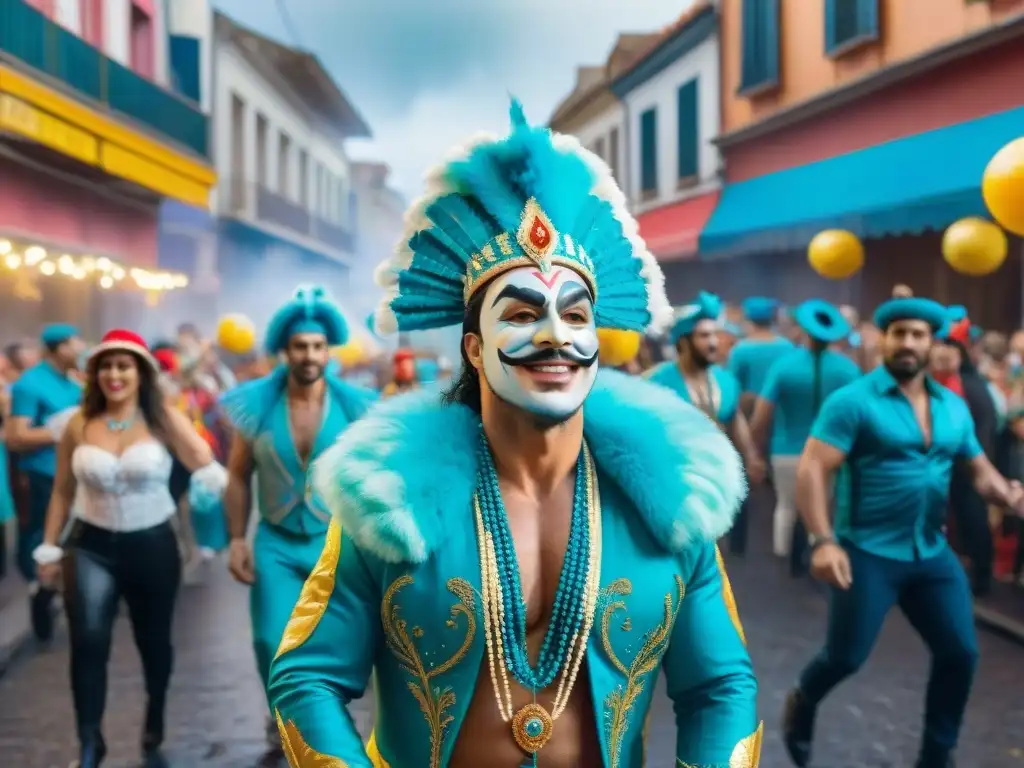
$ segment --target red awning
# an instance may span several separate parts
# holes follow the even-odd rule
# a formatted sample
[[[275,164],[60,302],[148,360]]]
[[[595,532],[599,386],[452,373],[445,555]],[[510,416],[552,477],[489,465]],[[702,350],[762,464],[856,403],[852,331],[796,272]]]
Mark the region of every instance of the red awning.
[[[645,212],[638,217],[640,232],[646,243],[649,250],[661,261],[681,260],[694,257],[697,253],[700,234],[715,208],[720,195],[720,189]]]

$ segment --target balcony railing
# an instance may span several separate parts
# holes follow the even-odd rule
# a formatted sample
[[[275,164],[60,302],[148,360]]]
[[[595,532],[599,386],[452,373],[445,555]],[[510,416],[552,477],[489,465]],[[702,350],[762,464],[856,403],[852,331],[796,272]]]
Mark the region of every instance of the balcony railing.
[[[315,240],[333,249],[349,253],[355,252],[356,237],[353,231],[323,218],[303,205],[258,184],[235,177],[228,180],[229,198],[227,208],[235,216],[267,223]]]
[[[87,42],[47,18],[22,0],[0,0],[0,52],[50,76],[78,94],[100,103],[111,110],[146,126],[203,156],[208,156],[208,131],[207,118],[197,106],[160,87],[106,56]]]

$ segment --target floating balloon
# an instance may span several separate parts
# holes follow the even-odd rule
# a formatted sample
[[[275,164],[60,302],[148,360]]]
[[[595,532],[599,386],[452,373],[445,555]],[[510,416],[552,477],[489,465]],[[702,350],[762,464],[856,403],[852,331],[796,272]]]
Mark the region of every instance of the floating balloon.
[[[223,317],[219,322],[217,328],[217,343],[220,348],[232,354],[247,354],[255,348],[256,332],[253,324],[245,315],[231,314]]]
[[[1018,235],[1024,236],[1024,136],[1009,143],[993,156],[985,170],[982,180],[982,191],[984,200],[993,218],[1005,229]]]
[[[808,247],[808,260],[812,268],[820,275],[828,279],[839,280],[852,276],[862,268],[864,263],[864,248],[858,237],[849,231],[841,230],[825,230],[815,236]]]
[[[972,217],[959,220],[948,227],[943,235],[942,250],[944,258],[954,270],[962,274],[972,276],[985,276],[997,270],[1006,259],[1008,248],[1007,237],[1000,227],[986,220]]]
[[[361,343],[357,340],[353,339],[345,344],[337,347],[334,350],[335,359],[340,363],[343,369],[350,369],[360,364],[365,357],[365,353]]]
[[[614,367],[624,365],[634,359],[639,352],[641,339],[640,334],[634,331],[601,328],[597,331],[599,342],[599,360],[602,365]]]

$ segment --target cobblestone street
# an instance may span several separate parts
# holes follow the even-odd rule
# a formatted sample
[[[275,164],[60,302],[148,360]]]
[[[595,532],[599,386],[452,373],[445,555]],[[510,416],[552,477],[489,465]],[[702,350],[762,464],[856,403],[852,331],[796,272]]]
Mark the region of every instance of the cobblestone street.
[[[252,768],[261,754],[266,710],[250,651],[246,590],[230,581],[219,562],[212,564],[207,584],[183,589],[176,631],[178,654],[169,714],[168,747],[174,768]],[[905,768],[912,765],[919,737],[927,659],[921,644],[901,616],[894,614],[863,674],[841,687],[822,709],[819,720],[816,768]],[[761,710],[767,726],[762,768],[783,768],[788,765],[780,742],[778,724],[784,695],[801,667],[817,649],[823,631],[824,601],[809,583],[794,583],[768,555],[756,551],[743,560],[729,559],[729,567],[761,685]],[[63,633],[50,650],[26,652],[0,681],[0,753],[3,765],[18,768],[65,768],[75,754],[72,712],[67,685],[67,648]],[[961,765],[971,768],[1024,768],[1024,700],[1019,694],[1019,681],[1024,679],[1024,649],[982,631],[980,668],[959,755]],[[127,622],[121,618],[111,662],[111,680],[105,729],[110,748],[110,768],[135,766],[141,714],[144,703],[139,665]],[[672,766],[674,731],[670,703],[661,696],[650,730],[650,767]],[[362,700],[354,712],[362,732],[370,730],[370,701]]]

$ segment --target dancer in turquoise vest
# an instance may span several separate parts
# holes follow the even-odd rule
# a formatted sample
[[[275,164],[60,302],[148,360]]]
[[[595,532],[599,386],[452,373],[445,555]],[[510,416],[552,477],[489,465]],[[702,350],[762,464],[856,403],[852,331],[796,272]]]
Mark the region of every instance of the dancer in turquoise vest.
[[[765,464],[752,438],[746,417],[740,407],[741,387],[735,376],[727,369],[718,364],[720,318],[723,311],[722,301],[715,295],[702,290],[694,301],[679,310],[669,336],[678,354],[677,361],[666,361],[652,368],[647,375],[652,382],[670,389],[687,402],[702,410],[726,432],[742,456],[751,482],[761,483],[765,476]],[[730,550],[741,555],[746,550],[747,516],[744,504],[730,534]]]
[[[409,215],[399,250],[377,273],[387,294],[377,316],[382,332],[425,330],[461,323],[463,366],[459,379],[443,394],[431,387],[389,398],[343,435],[315,466],[314,484],[335,515],[320,562],[305,587],[272,666],[270,692],[291,767],[432,768],[558,764],[634,768],[644,765],[644,727],[661,670],[676,711],[676,753],[682,765],[757,766],[762,732],[756,716],[756,684],[728,580],[714,541],[727,529],[746,489],[738,455],[711,420],[663,388],[613,371],[599,373],[597,326],[636,331],[671,320],[659,266],[647,250],[607,167],[574,139],[529,126],[516,102],[509,138],[482,137],[427,179],[428,194]],[[346,708],[373,679],[376,704],[375,732],[365,747]]]
[[[251,610],[253,639],[259,673],[266,686],[270,664],[301,590],[321,552],[330,517],[322,497],[312,489],[308,469],[352,422],[362,416],[374,396],[326,373],[330,347],[347,342],[348,330],[343,315],[321,287],[305,286],[297,290],[294,298],[271,317],[266,336],[266,351],[285,359],[270,375],[238,386],[221,397],[223,411],[235,430],[228,466],[229,484],[224,499],[230,535],[230,569],[237,579],[251,585]],[[254,475],[259,522],[251,553],[246,537]]]

